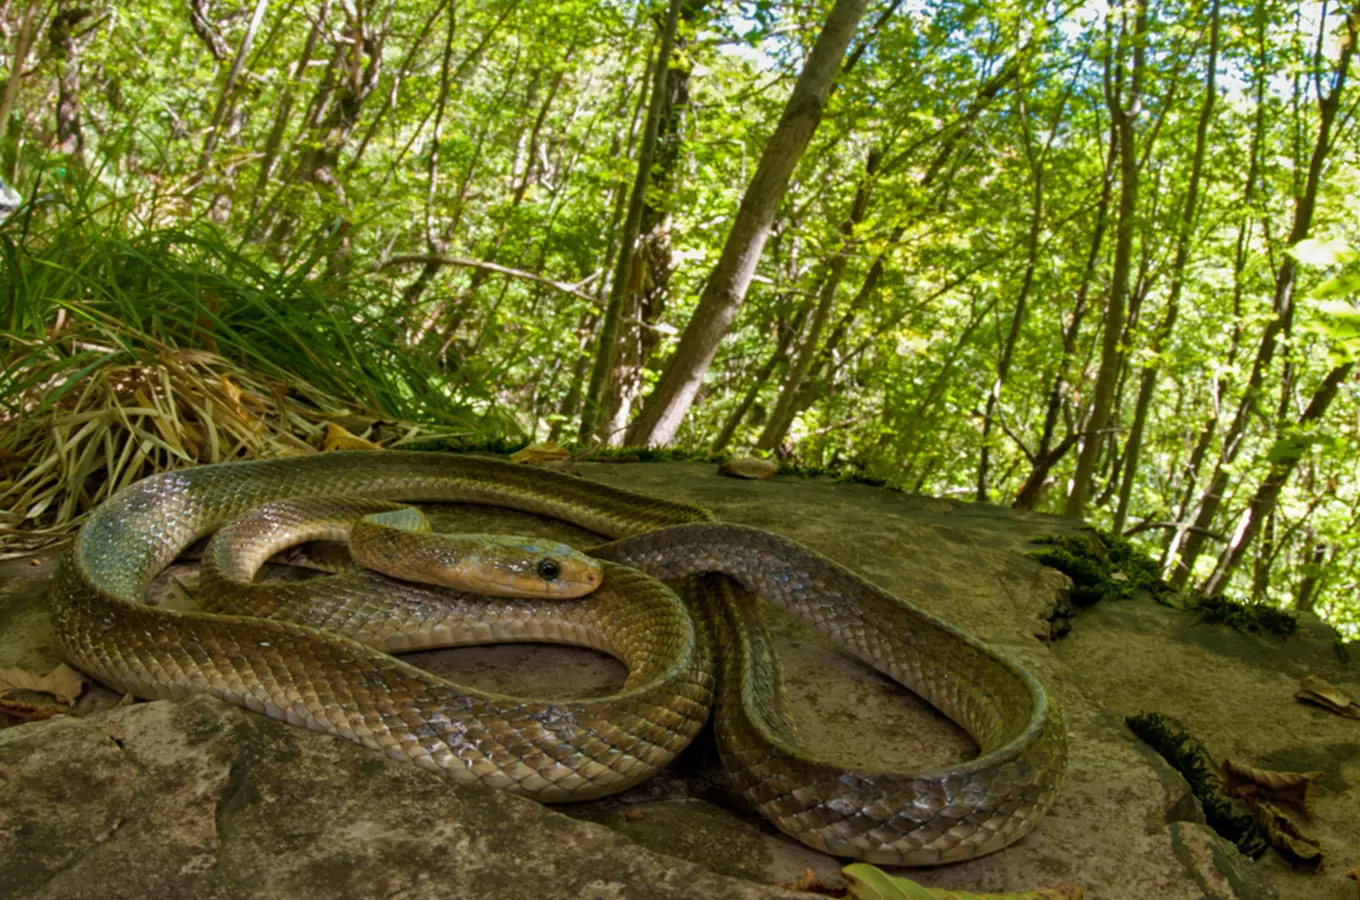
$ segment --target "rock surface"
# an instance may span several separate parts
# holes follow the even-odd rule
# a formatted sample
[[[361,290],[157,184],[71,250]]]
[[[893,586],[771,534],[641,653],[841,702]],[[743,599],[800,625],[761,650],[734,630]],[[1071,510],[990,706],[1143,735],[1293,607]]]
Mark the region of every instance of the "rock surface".
[[[1354,815],[1360,776],[1360,724],[1292,701],[1297,678],[1310,671],[1357,694],[1357,672],[1340,661],[1320,626],[1287,641],[1239,635],[1145,600],[1108,603],[1078,613],[1070,636],[1048,645],[1047,615],[1063,601],[1067,579],[1023,556],[1034,537],[1082,528],[1065,519],[816,480],[782,478],[757,483],[719,478],[710,465],[584,465],[580,473],[621,487],[703,503],[724,518],[788,534],[997,646],[1032,671],[1061,703],[1068,723],[1071,761],[1060,801],[1035,832],[1007,850],[965,864],[907,873],[924,884],[975,891],[1023,891],[1075,881],[1089,898],[1355,900],[1355,886],[1342,873],[1360,864],[1360,818]],[[387,761],[345,741],[313,734],[206,699],[109,708],[119,698],[98,688],[87,691],[75,716],[0,730],[0,897],[511,897],[795,897],[781,887],[811,867],[825,885],[842,885],[840,863],[786,839],[732,798],[706,734],[665,775],[616,798],[553,809]],[[839,654],[818,636],[771,609],[797,717],[807,743],[827,756],[888,767],[922,767],[965,759],[976,751],[968,736],[905,690]],[[1310,832],[1322,841],[1328,862],[1318,874],[1297,873],[1271,854],[1253,863],[1208,829],[1184,781],[1125,728],[1123,716],[1153,709],[1180,717],[1213,752],[1269,768],[1324,771]],[[407,657],[458,681],[521,695],[568,696],[609,690],[623,682],[623,666],[597,653],[560,647],[504,646],[441,651]],[[0,664],[44,672],[57,663],[43,591],[52,555],[0,566]],[[589,534],[512,513],[473,508],[440,511],[443,523],[476,522],[478,530],[542,531],[591,544]],[[178,567],[157,587],[175,603],[192,603],[192,568]]]

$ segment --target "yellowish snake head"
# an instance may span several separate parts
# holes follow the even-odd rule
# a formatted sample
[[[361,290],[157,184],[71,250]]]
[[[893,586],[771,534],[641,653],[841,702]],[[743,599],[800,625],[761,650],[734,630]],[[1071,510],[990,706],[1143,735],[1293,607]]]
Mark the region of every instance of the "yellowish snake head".
[[[564,544],[534,537],[486,534],[448,535],[384,524],[382,514],[361,519],[350,533],[350,553],[358,564],[400,579],[495,596],[518,597],[577,598],[593,591],[602,583],[603,571],[599,562]]]

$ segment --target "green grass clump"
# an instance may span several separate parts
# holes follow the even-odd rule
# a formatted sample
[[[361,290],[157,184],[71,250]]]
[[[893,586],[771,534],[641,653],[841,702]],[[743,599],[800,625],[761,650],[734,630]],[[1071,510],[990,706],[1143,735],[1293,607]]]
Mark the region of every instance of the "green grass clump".
[[[1296,617],[1266,604],[1259,603],[1245,604],[1222,597],[1218,596],[1200,599],[1197,606],[1200,621],[1209,624],[1222,624],[1240,632],[1267,633],[1288,638],[1297,632],[1298,622]]]
[[[387,286],[370,279],[342,279],[327,273],[327,262],[337,250],[332,235],[320,232],[279,261],[244,251],[207,221],[158,227],[137,217],[137,199],[111,197],[96,183],[70,180],[41,211],[32,207],[0,225],[0,523],[0,553],[37,546],[69,534],[85,513],[119,487],[149,474],[188,465],[319,450],[328,424],[338,424],[377,441],[406,442],[424,432],[474,434],[505,430],[504,418],[479,411],[477,385],[450,387],[451,377],[434,355],[408,347]]]
[[[1203,746],[1170,718],[1156,712],[1126,717],[1126,724],[1142,740],[1156,751],[1185,778],[1204,810],[1207,824],[1225,839],[1235,844],[1242,853],[1254,859],[1258,858],[1266,851],[1266,843],[1254,819],[1249,816],[1236,814],[1230,802],[1223,793],[1217,771]]]
[[[1088,535],[1052,535],[1035,539],[1045,547],[1027,554],[1041,563],[1061,571],[1073,580],[1074,587],[1069,599],[1073,606],[1086,607],[1107,599],[1129,599],[1144,590],[1160,602],[1165,602],[1173,590],[1161,577],[1156,563],[1138,550],[1131,542],[1107,532],[1097,531],[1094,540]]]

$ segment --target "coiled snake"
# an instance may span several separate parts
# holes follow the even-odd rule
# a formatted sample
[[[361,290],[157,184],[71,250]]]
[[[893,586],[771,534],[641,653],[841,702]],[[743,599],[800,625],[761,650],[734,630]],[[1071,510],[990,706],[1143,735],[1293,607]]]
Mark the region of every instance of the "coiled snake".
[[[886,864],[927,865],[963,860],[1000,849],[1030,831],[1056,798],[1066,761],[1065,733],[1057,707],[1030,675],[977,640],[794,542],[758,529],[716,523],[704,509],[625,492],[574,477],[479,457],[394,452],[359,452],[204,466],[152,476],[122,490],[92,513],[58,566],[53,585],[54,623],[63,653],[72,664],[120,690],[155,699],[206,693],[300,726],[341,736],[419,766],[551,802],[593,798],[637,784],[666,765],[698,732],[716,698],[719,752],[736,788],[781,830],[824,852]],[[190,543],[261,504],[300,496],[487,503],[560,518],[616,540],[590,552],[604,561],[604,585],[582,600],[448,597],[437,612],[420,596],[434,591],[366,574],[394,592],[391,602],[414,617],[399,624],[369,596],[320,597],[308,611],[280,619],[164,610],[144,605],[145,587]],[[750,596],[713,577],[687,602],[653,579],[672,581],[700,573],[723,573],[828,635],[844,650],[913,690],[969,732],[982,749],[978,758],[926,772],[852,771],[817,758],[798,746],[774,656]],[[542,640],[586,644],[614,654],[630,668],[625,686],[610,696],[577,701],[509,698],[459,686],[388,656],[385,650],[499,640]]]

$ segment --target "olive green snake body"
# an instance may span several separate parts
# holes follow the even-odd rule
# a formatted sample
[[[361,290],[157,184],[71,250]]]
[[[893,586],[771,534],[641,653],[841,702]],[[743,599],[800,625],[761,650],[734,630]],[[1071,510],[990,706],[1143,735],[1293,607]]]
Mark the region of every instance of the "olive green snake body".
[[[398,452],[357,452],[204,466],[157,475],[127,487],[92,513],[60,562],[53,584],[54,624],[63,653],[70,663],[116,688],[154,699],[206,693],[309,729],[334,734],[428,769],[550,802],[590,799],[635,785],[665,766],[701,729],[716,698],[716,735],[724,765],[744,797],[781,830],[824,852],[886,864],[929,865],[963,860],[1000,849],[1029,832],[1055,801],[1066,763],[1066,733],[1056,705],[1032,676],[982,643],[793,541],[758,529],[718,523],[702,508],[634,494],[574,477],[480,457]],[[473,598],[442,591],[444,605],[432,612],[423,588],[367,574],[413,617],[399,621],[374,596],[323,596],[306,612],[275,618],[164,610],[144,604],[145,587],[187,546],[250,509],[278,500],[314,497],[489,504],[563,519],[616,540],[589,552],[604,561],[604,585],[582,599]],[[916,692],[974,736],[982,753],[971,761],[915,772],[855,770],[820,759],[798,744],[771,644],[751,597],[725,579],[707,576],[685,601],[660,583],[721,572],[823,632],[843,649]],[[628,665],[628,681],[612,695],[580,700],[534,700],[501,696],[451,683],[381,652],[503,640],[558,641],[596,646]]]

